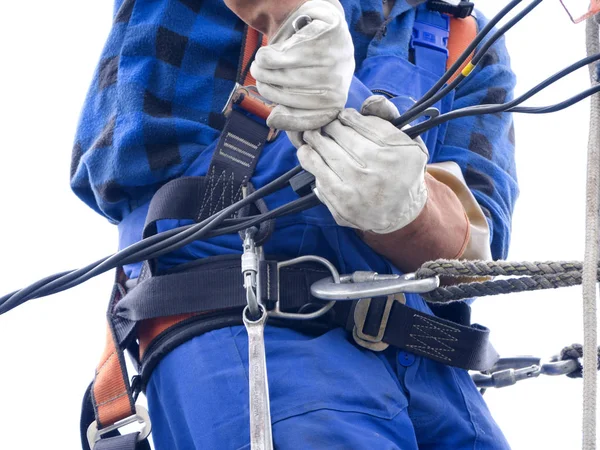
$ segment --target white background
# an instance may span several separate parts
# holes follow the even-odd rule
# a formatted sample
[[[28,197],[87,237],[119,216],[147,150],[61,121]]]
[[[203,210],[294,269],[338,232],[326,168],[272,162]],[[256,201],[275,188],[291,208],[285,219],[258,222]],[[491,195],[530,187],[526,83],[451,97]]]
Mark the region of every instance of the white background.
[[[70,155],[78,114],[111,23],[112,1],[39,0],[32,2],[1,2],[0,19],[0,294],[17,289],[49,274],[78,267],[116,250],[116,229],[84,205],[69,190]],[[78,448],[78,424],[81,395],[91,379],[103,345],[105,305],[111,288],[112,274],[107,274],[62,294],[30,302],[0,318],[0,449]],[[514,218],[514,229],[510,260],[582,259],[583,253],[584,184],[588,102],[549,116],[516,116],[517,160],[521,191]],[[475,319],[493,329],[495,347],[504,355],[531,354],[550,357],[565,345],[582,340],[580,289],[572,288],[566,290],[480,299],[475,306]],[[580,446],[581,381],[560,377],[526,381],[517,386],[486,393],[485,398],[514,449],[574,449]],[[562,67],[584,56],[584,25],[572,25],[556,0],[546,2],[509,34],[508,43],[521,92]],[[554,103],[588,87],[587,70],[583,70],[531,101],[538,105]],[[506,2],[480,0],[478,5],[489,17]]]

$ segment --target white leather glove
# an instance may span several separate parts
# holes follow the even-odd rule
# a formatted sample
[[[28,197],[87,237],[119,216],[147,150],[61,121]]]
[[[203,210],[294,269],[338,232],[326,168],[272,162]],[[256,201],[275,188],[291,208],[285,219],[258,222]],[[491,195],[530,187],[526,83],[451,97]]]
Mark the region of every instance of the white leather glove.
[[[427,191],[424,179],[429,152],[421,139],[413,140],[389,122],[400,114],[393,104],[382,96],[371,96],[364,102],[361,109],[362,115],[354,109],[345,109],[339,114],[338,119],[325,126],[321,131],[308,131],[303,134],[304,145],[300,147],[297,154],[302,167],[314,175],[316,180],[316,192],[319,198],[328,208],[339,225],[382,234],[393,232],[406,226],[418,216],[427,201]]]
[[[342,7],[338,0],[308,0],[290,15],[265,47],[259,49],[250,70],[257,82],[256,86],[262,96],[278,105],[272,111],[267,121],[268,126],[278,129],[289,131],[302,131],[320,128],[336,118],[345,105],[355,66],[353,45]]]

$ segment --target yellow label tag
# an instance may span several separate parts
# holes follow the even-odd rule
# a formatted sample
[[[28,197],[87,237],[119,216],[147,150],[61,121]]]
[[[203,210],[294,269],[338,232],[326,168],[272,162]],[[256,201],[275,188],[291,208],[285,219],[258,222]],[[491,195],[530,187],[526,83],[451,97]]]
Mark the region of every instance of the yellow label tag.
[[[469,62],[462,71],[461,74],[465,77],[467,77],[472,71],[475,67],[471,62]]]

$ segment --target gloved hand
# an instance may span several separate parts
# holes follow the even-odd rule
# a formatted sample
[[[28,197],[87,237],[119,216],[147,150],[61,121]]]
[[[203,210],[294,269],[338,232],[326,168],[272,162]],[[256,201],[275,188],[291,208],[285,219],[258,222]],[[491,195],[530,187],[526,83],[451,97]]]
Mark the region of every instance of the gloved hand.
[[[361,109],[362,115],[354,109],[344,109],[336,119],[321,130],[306,131],[303,135],[304,144],[298,150],[298,158],[303,168],[313,174],[316,180],[316,192],[319,198],[328,208],[339,225],[382,234],[390,233],[406,226],[418,216],[427,201],[427,191],[424,179],[429,152],[421,139],[413,140],[389,122],[400,115],[393,104],[382,96],[371,96],[363,104]]]
[[[258,50],[250,71],[257,82],[256,86],[262,96],[278,105],[272,111],[267,121],[268,126],[278,129],[289,131],[302,131],[320,128],[336,118],[345,105],[355,66],[353,45],[342,7],[338,0],[308,0],[292,13],[270,40],[268,45]]]

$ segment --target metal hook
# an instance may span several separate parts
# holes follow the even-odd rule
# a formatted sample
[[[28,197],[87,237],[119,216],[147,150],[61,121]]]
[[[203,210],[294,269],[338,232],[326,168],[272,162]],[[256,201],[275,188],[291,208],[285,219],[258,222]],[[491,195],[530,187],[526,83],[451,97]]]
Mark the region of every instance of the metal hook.
[[[379,297],[402,293],[422,293],[429,292],[439,287],[439,279],[437,276],[432,278],[417,279],[414,273],[402,275],[390,274],[392,275],[384,274],[380,275],[375,272],[356,272],[352,274],[341,276],[339,282],[337,282],[331,278],[326,278],[313,283],[311,287],[311,294],[317,298],[324,300],[355,300],[365,298]]]

